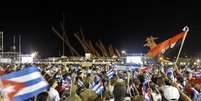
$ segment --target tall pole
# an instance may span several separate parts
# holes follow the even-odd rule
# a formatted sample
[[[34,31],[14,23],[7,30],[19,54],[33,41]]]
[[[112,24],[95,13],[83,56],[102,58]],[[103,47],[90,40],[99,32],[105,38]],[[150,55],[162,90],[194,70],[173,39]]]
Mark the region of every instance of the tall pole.
[[[16,62],[17,54],[15,53],[16,51],[16,45],[15,40],[16,42],[15,38],[15,34],[13,37],[13,48],[14,60],[14,64]]]
[[[180,56],[180,54],[182,50],[186,37],[189,30],[189,27],[185,26],[183,29],[184,33],[185,31],[184,39],[183,37],[182,42],[178,53],[175,63],[176,65]]]
[[[21,64],[21,35],[19,35],[19,64]]]
[[[65,45],[65,41],[64,34],[63,32],[63,43],[62,48],[63,46],[62,50],[62,54],[64,57],[65,48],[64,50]]]
[[[3,53],[4,49],[2,48],[4,48],[3,44],[4,44],[3,40],[4,42],[3,37],[3,32],[1,32],[2,36],[2,44],[1,48],[2,52],[2,56],[3,58]]]
[[[13,52],[17,51],[16,50],[16,45],[15,47],[16,42],[15,44],[16,39],[15,41],[15,34],[13,37]]]
[[[65,22],[65,18],[63,13],[62,17],[62,21],[63,19],[62,24],[63,26],[61,26],[63,30],[63,52],[62,54],[64,57],[65,53],[65,38],[64,33],[65,35],[65,31],[64,27],[63,27]]]

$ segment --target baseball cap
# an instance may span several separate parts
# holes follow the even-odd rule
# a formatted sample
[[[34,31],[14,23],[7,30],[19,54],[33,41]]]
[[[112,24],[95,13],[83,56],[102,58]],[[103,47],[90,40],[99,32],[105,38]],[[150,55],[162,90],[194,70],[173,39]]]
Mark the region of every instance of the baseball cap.
[[[162,89],[164,98],[168,101],[178,101],[180,97],[180,96],[179,92],[177,88],[172,86],[164,86]]]

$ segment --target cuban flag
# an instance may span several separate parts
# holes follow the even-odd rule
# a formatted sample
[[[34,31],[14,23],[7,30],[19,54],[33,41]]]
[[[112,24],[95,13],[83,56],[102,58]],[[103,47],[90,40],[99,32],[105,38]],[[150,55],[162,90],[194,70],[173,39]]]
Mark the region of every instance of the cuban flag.
[[[22,101],[32,97],[48,89],[48,87],[49,87],[47,82],[42,76],[38,68],[34,67],[28,67],[30,68],[25,68],[19,71],[10,73],[11,74],[4,75],[1,77],[0,78],[0,91],[4,97],[4,100],[7,101]]]
[[[110,81],[112,79],[115,73],[111,68],[108,72],[107,70],[107,75]]]
[[[145,81],[143,85],[142,92],[142,93],[144,96],[145,100],[143,101],[152,101],[152,99],[151,95],[148,94],[148,90],[149,82],[147,81]],[[159,99],[159,101],[160,101],[160,100]]]
[[[79,87],[84,87],[85,86],[82,80],[78,79],[78,82],[77,83]]]
[[[149,70],[145,72],[145,78],[144,78],[146,82],[149,82],[151,79],[153,74],[152,69],[149,69]]]
[[[104,90],[104,87],[101,81],[98,81],[100,82],[96,84],[91,88],[92,90],[92,92],[93,90],[96,94],[101,95]]]
[[[90,85],[89,83],[89,88],[91,88],[95,86],[96,84],[100,82],[101,78],[98,76],[97,75],[95,80],[94,78],[94,80]]]
[[[71,77],[70,76],[66,77],[63,81],[62,79],[62,90],[69,91],[70,91],[71,83]]]
[[[143,95],[146,95],[147,94],[147,90],[149,85],[149,81],[147,80],[146,79],[143,83],[142,91]]]
[[[166,76],[167,75],[169,79],[174,80],[175,80],[174,73],[174,72],[173,68],[168,68],[166,72]]]
[[[147,90],[149,85],[150,80],[151,81],[153,71],[152,73],[152,71],[148,71],[146,74],[145,72],[144,79],[142,90],[143,95],[146,95],[147,94]]]

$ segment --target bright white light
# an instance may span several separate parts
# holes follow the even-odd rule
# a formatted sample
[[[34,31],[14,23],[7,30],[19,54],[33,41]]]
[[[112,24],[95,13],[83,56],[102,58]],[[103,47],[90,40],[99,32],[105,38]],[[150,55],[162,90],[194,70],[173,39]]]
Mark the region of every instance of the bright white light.
[[[127,56],[126,61],[126,63],[130,63],[139,64],[143,64],[142,59],[142,57],[140,56]]]
[[[126,51],[124,50],[121,51],[122,54],[126,54]]]
[[[160,60],[164,60],[164,58],[162,57],[160,57]]]
[[[91,61],[94,63],[95,63],[95,60]]]
[[[32,63],[33,61],[33,57],[28,56],[26,57],[21,57],[22,60],[20,61],[23,63]]]
[[[180,62],[180,65],[186,65],[186,62]]]
[[[0,58],[0,62],[3,63],[11,63],[12,60],[9,58]]]
[[[200,59],[195,60],[197,61],[198,64],[200,61]]]
[[[85,53],[85,57],[86,59],[90,59],[91,58],[91,54],[89,53]]]
[[[31,57],[33,58],[37,56],[37,52],[33,52],[32,54],[31,52]]]

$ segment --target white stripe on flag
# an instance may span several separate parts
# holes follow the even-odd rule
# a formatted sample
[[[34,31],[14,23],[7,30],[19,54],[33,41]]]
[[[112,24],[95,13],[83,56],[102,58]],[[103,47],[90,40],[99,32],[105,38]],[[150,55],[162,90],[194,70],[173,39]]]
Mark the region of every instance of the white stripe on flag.
[[[101,94],[102,89],[103,91],[103,86],[101,86],[95,91],[97,94]]]
[[[1,88],[1,93],[3,94],[10,93],[14,91],[15,91],[14,88],[16,86],[9,86],[7,87]]]
[[[95,91],[99,88],[100,84],[99,82],[98,84],[93,87],[92,88],[93,91]]]
[[[111,70],[113,69],[111,69],[107,71],[107,74],[113,71]]]
[[[38,83],[31,86],[29,86],[25,88],[24,88],[17,93],[16,96],[23,95],[24,94],[33,92],[37,90],[46,86],[48,86],[48,83],[46,81],[42,81]]]
[[[110,75],[111,75],[115,72],[112,71],[107,74]]]
[[[78,80],[78,85],[80,86],[84,86],[84,83],[80,80]]]
[[[37,71],[26,75],[25,75],[18,77],[10,79],[8,79],[12,81],[21,82],[19,83],[25,82],[36,79],[42,77],[42,74],[41,76],[40,72]]]

